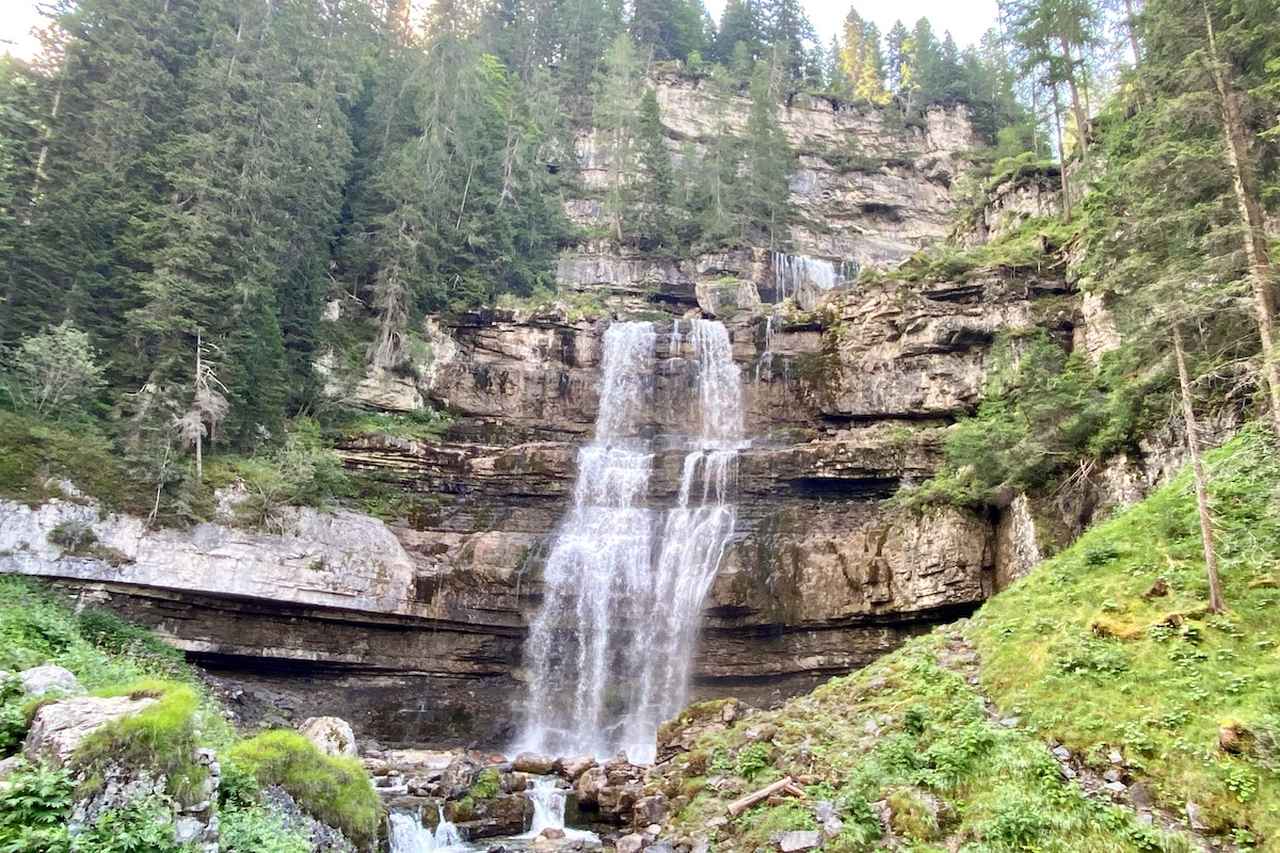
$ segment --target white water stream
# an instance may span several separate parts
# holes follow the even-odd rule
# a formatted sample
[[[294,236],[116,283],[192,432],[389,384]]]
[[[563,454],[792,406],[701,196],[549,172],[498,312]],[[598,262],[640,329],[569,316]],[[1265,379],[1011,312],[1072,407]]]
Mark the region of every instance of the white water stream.
[[[392,853],[438,853],[442,851],[463,849],[465,845],[455,825],[444,819],[442,807],[439,811],[439,821],[434,832],[423,825],[420,813],[406,812],[391,812],[388,817],[388,840],[389,848]]]
[[[726,328],[712,321],[698,320],[676,324],[669,342],[672,357],[688,360],[690,435],[662,435],[662,446],[684,449],[679,486],[673,506],[657,506],[650,493],[656,443],[652,434],[658,334],[652,323],[616,323],[605,333],[601,395],[594,440],[579,451],[577,480],[571,510],[552,543],[544,574],[545,598],[531,626],[525,659],[529,678],[525,727],[516,749],[556,755],[592,754],[604,759],[623,751],[634,763],[653,761],[657,726],[684,707],[701,608],[737,519],[732,497],[738,450],[744,445],[741,382]]]

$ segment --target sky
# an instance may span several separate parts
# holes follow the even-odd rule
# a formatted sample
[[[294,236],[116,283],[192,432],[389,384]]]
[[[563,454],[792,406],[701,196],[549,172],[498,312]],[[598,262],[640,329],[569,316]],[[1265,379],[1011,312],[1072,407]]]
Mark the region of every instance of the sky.
[[[939,37],[948,29],[961,47],[974,43],[996,22],[996,0],[856,0],[853,4],[863,18],[874,21],[884,34],[898,18],[909,27],[920,17],[928,17]],[[40,20],[35,10],[36,0],[0,0],[0,48],[27,58],[35,52],[36,45],[29,35],[30,28]],[[825,45],[838,30],[850,7],[850,0],[801,0]],[[718,19],[726,0],[705,0],[710,11]]]
[[[941,38],[943,32],[950,31],[959,46],[964,47],[977,42],[985,31],[995,25],[997,16],[997,0],[800,0],[824,44],[838,31],[852,4],[863,19],[875,22],[883,33],[887,32],[896,20],[901,19],[909,29],[918,18],[925,17],[929,19],[936,34]],[[712,15],[718,19],[726,0],[704,0]]]
[[[38,45],[30,35],[31,28],[43,20],[37,13],[35,0],[0,0],[0,7],[4,7],[0,14],[0,52],[8,52],[29,59],[38,49]]]

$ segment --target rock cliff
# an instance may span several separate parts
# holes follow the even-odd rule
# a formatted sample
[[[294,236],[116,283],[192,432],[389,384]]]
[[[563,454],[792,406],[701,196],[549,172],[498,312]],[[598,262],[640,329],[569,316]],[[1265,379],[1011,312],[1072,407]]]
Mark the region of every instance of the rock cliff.
[[[433,404],[454,416],[447,434],[432,443],[365,434],[338,447],[348,466],[372,472],[415,498],[415,510],[393,525],[351,513],[286,512],[271,534],[210,523],[185,531],[147,531],[139,519],[110,515],[76,495],[38,508],[0,504],[0,569],[52,577],[78,598],[104,603],[155,629],[209,668],[243,718],[337,715],[353,722],[359,735],[388,743],[506,743],[522,690],[522,639],[540,600],[544,547],[568,505],[578,445],[590,434],[596,415],[603,331],[616,318],[653,319],[660,332],[653,427],[678,425],[689,368],[669,344],[681,318],[700,315],[724,321],[743,377],[750,448],[741,453],[737,483],[739,522],[705,608],[694,693],[702,699],[733,694],[764,705],[870,661],[913,634],[968,612],[1042,554],[1036,515],[1024,502],[999,518],[962,509],[909,510],[890,500],[901,485],[922,482],[937,468],[945,428],[977,403],[998,333],[1040,326],[1067,345],[1084,330],[1102,348],[1107,338],[1099,311],[1083,313],[1066,280],[1048,275],[986,275],[945,282],[854,284],[827,261],[891,264],[945,233],[952,207],[950,185],[974,139],[962,110],[931,110],[923,127],[895,127],[878,111],[797,96],[783,113],[784,128],[802,158],[791,192],[803,215],[794,242],[814,257],[795,260],[750,247],[677,261],[620,255],[603,244],[567,249],[558,266],[562,290],[590,300],[484,311],[429,320],[420,331],[431,355],[406,375],[372,374],[354,390],[354,399],[371,408],[403,411]],[[660,80],[659,95],[671,140],[696,143],[710,132],[714,114],[745,121],[746,101],[711,104],[695,80]],[[659,453],[653,478],[655,498],[669,497],[679,481],[679,453]],[[92,531],[99,546],[92,553],[57,545],[56,529],[70,523]],[[600,168],[589,133],[580,140],[587,188]],[[580,222],[596,214],[587,197],[567,203]],[[795,270],[826,270],[830,275],[797,278]]]

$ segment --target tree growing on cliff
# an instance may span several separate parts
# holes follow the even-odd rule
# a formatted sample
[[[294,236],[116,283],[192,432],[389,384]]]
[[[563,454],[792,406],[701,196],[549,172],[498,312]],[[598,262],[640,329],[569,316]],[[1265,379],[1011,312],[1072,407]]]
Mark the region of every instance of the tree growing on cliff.
[[[647,87],[640,101],[637,123],[637,178],[629,199],[632,224],[630,229],[639,248],[646,251],[674,251],[676,218],[674,177],[671,155],[664,138],[659,105],[654,90]]]
[[[780,250],[789,245],[792,214],[789,179],[794,167],[794,156],[778,118],[779,78],[777,70],[769,63],[759,62],[756,67],[750,86],[751,103],[743,152],[743,168],[746,178],[735,185],[741,239],[747,243],[761,245],[773,250]]]
[[[639,102],[643,81],[643,67],[631,37],[624,33],[618,36],[605,54],[602,68],[595,81],[595,103],[593,121],[599,153],[607,172],[604,208],[615,237],[621,244],[627,241],[626,227],[632,189],[638,173],[638,149],[636,142],[640,122]]]

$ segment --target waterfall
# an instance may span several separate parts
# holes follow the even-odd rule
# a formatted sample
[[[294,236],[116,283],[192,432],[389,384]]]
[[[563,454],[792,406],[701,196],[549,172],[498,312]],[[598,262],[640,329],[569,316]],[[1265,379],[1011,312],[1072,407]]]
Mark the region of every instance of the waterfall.
[[[439,821],[434,832],[425,827],[422,822],[420,813],[402,811],[392,812],[388,815],[388,842],[390,853],[427,853],[460,847],[464,843],[455,825],[445,819],[442,808],[438,807]]]
[[[685,450],[675,505],[665,509],[651,506],[649,488],[654,465],[654,441],[643,434],[653,415],[657,333],[652,323],[616,323],[605,333],[601,397],[594,440],[580,450],[573,504],[550,549],[544,574],[545,598],[531,628],[525,657],[530,683],[520,748],[560,755],[588,753],[607,758],[622,750],[635,762],[653,761],[657,726],[684,706],[701,608],[737,519],[731,495],[743,433],[740,377],[726,329],[719,323],[695,319],[683,336],[678,323],[671,338],[673,359],[691,351],[691,435],[665,437],[666,443]]]
[[[858,269],[855,263],[846,261],[840,262],[806,256],[773,252],[770,257],[773,274],[775,302],[780,303],[791,297],[801,307],[807,309],[812,308],[818,294],[829,291],[846,283],[857,275]]]

